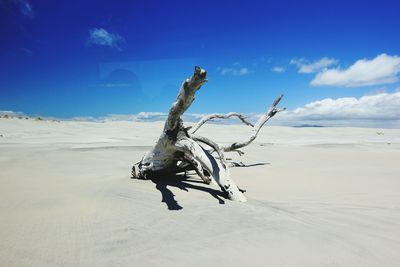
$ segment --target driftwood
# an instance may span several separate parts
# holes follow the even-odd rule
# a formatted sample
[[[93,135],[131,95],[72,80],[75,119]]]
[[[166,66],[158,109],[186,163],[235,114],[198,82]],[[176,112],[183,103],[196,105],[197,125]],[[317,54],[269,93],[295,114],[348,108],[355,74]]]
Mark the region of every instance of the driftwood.
[[[215,118],[222,119],[227,119],[232,117],[236,117],[240,119],[243,123],[252,127],[254,127],[254,125],[250,122],[248,122],[246,118],[242,115],[238,113],[234,112],[229,112],[231,113],[223,114],[215,114],[217,113],[207,115],[202,118],[196,125],[191,132],[193,134],[206,122]]]
[[[181,117],[194,101],[196,92],[203,84],[207,82],[206,75],[206,71],[196,66],[193,76],[184,81],[181,87],[178,95],[170,110],[162,132],[154,148],[145,155],[142,160],[135,164],[132,168],[132,178],[145,179],[151,179],[160,176],[192,170],[194,170],[205,183],[215,182],[220,186],[222,191],[227,193],[228,198],[232,200],[245,202],[246,198],[230,176],[229,166],[233,164],[228,164],[224,156],[224,152],[236,151],[240,154],[242,153],[239,149],[248,145],[256,138],[261,128],[270,118],[283,109],[277,109],[276,107],[282,97],[282,95],[275,100],[270,108],[259,120],[254,126],[242,115],[237,113],[219,114],[213,114],[203,117],[192,130],[184,127]],[[237,117],[245,124],[253,127],[252,133],[248,140],[241,142],[236,142],[228,146],[220,146],[211,140],[194,134],[205,122],[215,118],[225,118]]]

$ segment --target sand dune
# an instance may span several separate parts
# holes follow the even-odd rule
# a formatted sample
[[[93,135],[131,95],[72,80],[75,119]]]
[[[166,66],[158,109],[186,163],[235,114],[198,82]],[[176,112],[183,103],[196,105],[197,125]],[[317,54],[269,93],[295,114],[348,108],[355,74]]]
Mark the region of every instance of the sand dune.
[[[7,119],[0,120],[0,266],[278,266],[400,266],[400,130],[393,129],[265,127],[256,142],[244,149],[245,155],[241,158],[234,154],[228,155],[237,161],[242,161],[249,167],[231,168],[232,175],[239,186],[246,189],[247,204],[228,201],[217,187],[205,185],[194,174],[187,177],[166,177],[157,181],[129,180],[130,168],[153,145],[160,133],[163,123],[115,122],[98,123],[90,122],[60,122]],[[250,129],[240,125],[206,125],[197,133],[210,137],[219,142],[234,141],[245,137]]]

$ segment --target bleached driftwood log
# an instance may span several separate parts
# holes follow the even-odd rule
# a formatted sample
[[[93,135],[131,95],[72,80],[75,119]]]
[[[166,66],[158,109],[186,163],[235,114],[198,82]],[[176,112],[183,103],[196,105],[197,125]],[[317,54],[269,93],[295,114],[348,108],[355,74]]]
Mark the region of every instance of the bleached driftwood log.
[[[249,139],[243,142],[234,143],[226,147],[221,147],[211,140],[204,137],[193,135],[204,123],[213,118],[224,118],[237,117],[246,124],[253,127],[253,125],[245,119],[245,117],[237,113],[229,113],[224,115],[218,114],[212,114],[204,117],[194,128],[190,134],[184,126],[181,117],[195,99],[195,94],[206,81],[206,71],[196,66],[193,76],[185,80],[180,89],[177,97],[170,110],[162,132],[154,148],[145,155],[142,160],[135,164],[132,169],[132,178],[145,179],[149,179],[168,174],[177,173],[188,170],[194,170],[204,182],[208,184],[214,180],[221,188],[221,190],[227,193],[228,198],[232,200],[245,202],[246,198],[230,176],[229,168],[224,156],[224,151],[236,151],[252,142],[256,137],[259,131],[264,124],[279,111],[276,107],[282,96],[275,100],[272,106],[266,114],[262,116],[254,127],[252,134]],[[214,151],[217,155],[213,156]]]

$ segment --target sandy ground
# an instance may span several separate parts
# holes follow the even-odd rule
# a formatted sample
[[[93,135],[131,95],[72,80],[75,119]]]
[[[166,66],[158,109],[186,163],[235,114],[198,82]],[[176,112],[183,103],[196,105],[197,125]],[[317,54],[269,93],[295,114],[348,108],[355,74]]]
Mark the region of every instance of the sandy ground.
[[[248,167],[232,168],[231,173],[238,185],[246,190],[247,203],[232,202],[224,198],[218,188],[206,185],[196,176],[166,178],[160,181],[130,180],[130,167],[155,143],[163,123],[113,122],[102,123],[76,122],[24,121],[16,119],[0,119],[0,266],[332,266],[400,266],[400,130],[347,128],[309,128],[265,127],[256,142],[243,150],[247,153],[241,158],[234,154],[229,154],[234,160],[243,161]],[[198,132],[220,142],[242,139],[249,133],[249,128],[239,125],[207,125]]]

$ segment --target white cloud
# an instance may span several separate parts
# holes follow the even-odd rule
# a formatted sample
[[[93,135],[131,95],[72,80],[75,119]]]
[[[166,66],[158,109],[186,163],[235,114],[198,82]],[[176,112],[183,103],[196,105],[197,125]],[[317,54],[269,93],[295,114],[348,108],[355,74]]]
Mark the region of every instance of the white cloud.
[[[297,59],[295,58],[291,59],[290,64],[295,65],[298,67],[298,72],[301,73],[315,73],[325,69],[330,66],[338,64],[338,60],[332,58],[324,57],[320,59],[313,62],[309,62],[309,61],[303,58]]]
[[[138,120],[156,120],[158,119],[165,120],[167,116],[167,113],[161,112],[141,112],[135,115],[137,121]]]
[[[27,1],[20,0],[19,2],[20,6],[21,13],[26,17],[29,18],[33,18],[34,16],[34,12],[31,4]]]
[[[19,49],[27,55],[31,57],[32,55],[33,57],[33,51],[29,49],[23,47]]]
[[[97,85],[101,87],[112,88],[117,88],[128,87],[132,87],[133,85],[134,84],[126,83],[101,83],[103,84],[99,84]]]
[[[218,67],[217,70],[221,75],[227,75],[238,76],[242,76],[246,75],[250,73],[250,70],[246,67],[242,67],[239,62],[235,62],[231,67],[221,68],[223,67]]]
[[[392,56],[385,54],[381,54],[370,60],[366,59],[362,59],[358,60],[352,65],[346,69],[341,69],[337,68],[333,69],[326,69],[316,75],[316,77],[311,81],[311,85],[316,86],[333,86],[356,87],[393,83],[399,81],[400,65],[400,56]]]
[[[89,35],[88,44],[91,45],[97,45],[106,46],[120,50],[121,50],[120,45],[120,44],[124,42],[124,38],[119,35],[119,34],[115,33],[111,33],[106,30],[103,28],[94,28],[90,30],[89,31]]]
[[[167,113],[159,112],[139,112],[141,113],[133,114],[110,114],[106,116],[98,118],[101,121],[154,121],[165,120],[167,116]]]
[[[277,66],[275,67],[274,67],[271,69],[273,72],[282,73],[286,71],[284,67]]]
[[[33,8],[31,4],[28,0],[10,0],[8,1],[0,0],[0,9],[2,8],[2,4],[5,3],[9,2],[13,7],[13,9],[18,10],[23,17],[27,19],[32,19],[35,17],[35,13]]]
[[[334,99],[328,98],[312,102],[302,107],[297,108],[293,110],[284,111],[276,116],[276,121],[288,125],[313,124],[320,124],[330,126],[354,126],[377,127],[400,127],[400,91],[393,93],[382,93],[374,95],[368,95],[358,98],[350,97],[346,97]]]

